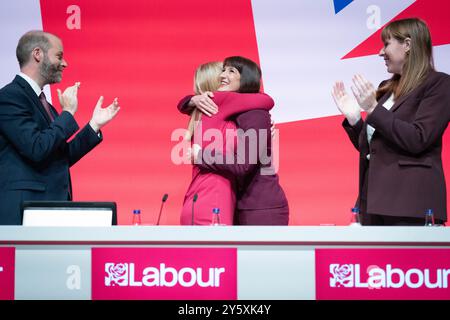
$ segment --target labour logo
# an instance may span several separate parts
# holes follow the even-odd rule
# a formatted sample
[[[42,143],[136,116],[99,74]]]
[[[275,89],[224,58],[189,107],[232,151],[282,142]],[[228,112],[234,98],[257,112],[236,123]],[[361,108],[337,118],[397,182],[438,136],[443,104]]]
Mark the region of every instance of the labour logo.
[[[342,265],[338,264],[330,264],[330,271],[331,275],[330,280],[330,287],[353,287],[354,283],[354,279],[353,275],[354,271],[354,268],[352,264],[346,264]]]
[[[126,263],[117,263],[119,264],[111,263],[105,263],[105,271],[107,275],[106,277],[105,275],[105,286],[127,286],[128,284],[128,264]]]

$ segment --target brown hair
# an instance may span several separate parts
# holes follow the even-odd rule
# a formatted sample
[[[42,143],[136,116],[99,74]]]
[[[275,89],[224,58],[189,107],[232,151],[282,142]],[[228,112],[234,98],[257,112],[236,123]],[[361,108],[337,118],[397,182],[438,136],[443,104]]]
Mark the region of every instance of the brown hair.
[[[403,67],[402,74],[395,74],[378,89],[376,95],[378,101],[386,92],[393,92],[395,99],[407,94],[419,86],[424,80],[430,71],[434,70],[434,66],[432,52],[432,45],[431,36],[427,25],[423,20],[416,18],[409,18],[394,21],[385,26],[381,34],[382,41],[385,42],[389,39],[393,38],[403,43],[407,37],[411,39],[410,49],[407,53]]]

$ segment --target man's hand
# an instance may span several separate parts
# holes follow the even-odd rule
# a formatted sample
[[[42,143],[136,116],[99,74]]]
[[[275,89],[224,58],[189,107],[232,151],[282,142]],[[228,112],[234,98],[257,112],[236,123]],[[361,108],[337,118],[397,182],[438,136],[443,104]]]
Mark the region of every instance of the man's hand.
[[[115,98],[113,102],[108,107],[104,108],[101,107],[103,102],[104,98],[105,97],[101,96],[98,101],[94,109],[93,115],[89,123],[92,128],[97,133],[100,129],[114,118],[120,109],[118,102],[118,98]]]
[[[64,94],[63,92],[62,94],[60,89],[57,89],[58,98],[61,105],[63,111],[67,111],[73,115],[75,114],[78,108],[78,102],[77,93],[80,86],[80,82],[76,82],[74,85],[69,87],[64,90]]]
[[[208,91],[204,93],[199,95],[197,95],[192,97],[189,103],[190,106],[194,106],[200,111],[206,115],[208,116],[212,116],[212,115],[217,113],[218,111],[218,107],[211,98],[215,95],[211,92]]]
[[[334,100],[339,110],[347,119],[349,123],[353,126],[358,122],[361,117],[360,112],[360,108],[356,100],[351,98],[347,93],[345,89],[344,85],[342,81],[337,81],[333,87],[332,94]]]

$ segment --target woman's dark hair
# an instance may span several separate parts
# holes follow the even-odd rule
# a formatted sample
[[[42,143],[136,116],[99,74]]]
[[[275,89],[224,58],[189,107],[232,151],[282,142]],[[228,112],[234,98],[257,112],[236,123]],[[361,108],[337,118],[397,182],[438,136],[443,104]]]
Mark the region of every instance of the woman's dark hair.
[[[224,68],[228,66],[236,68],[240,74],[240,86],[238,92],[243,93],[258,93],[260,89],[261,83],[261,69],[256,63],[251,60],[244,57],[238,56],[232,56],[226,58],[223,63]]]

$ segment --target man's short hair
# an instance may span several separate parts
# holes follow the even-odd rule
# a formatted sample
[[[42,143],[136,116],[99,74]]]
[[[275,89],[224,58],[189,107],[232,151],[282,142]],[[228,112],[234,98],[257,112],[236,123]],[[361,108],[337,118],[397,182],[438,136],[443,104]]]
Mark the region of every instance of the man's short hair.
[[[20,68],[26,65],[29,61],[31,57],[31,52],[37,47],[41,48],[46,54],[51,46],[48,35],[50,35],[42,31],[34,30],[26,33],[20,38],[16,50],[16,54],[19,64]]]

